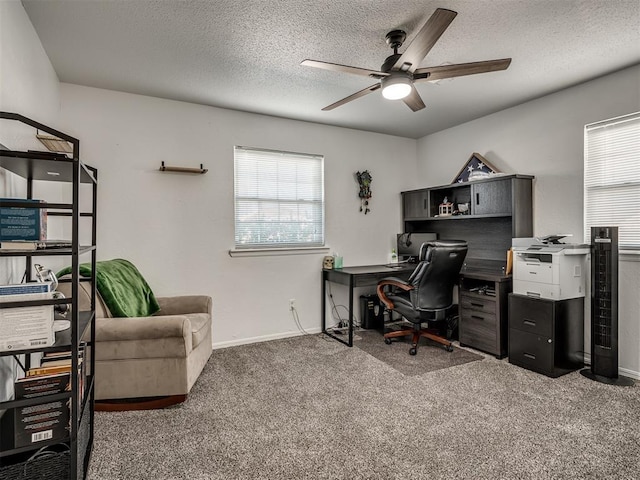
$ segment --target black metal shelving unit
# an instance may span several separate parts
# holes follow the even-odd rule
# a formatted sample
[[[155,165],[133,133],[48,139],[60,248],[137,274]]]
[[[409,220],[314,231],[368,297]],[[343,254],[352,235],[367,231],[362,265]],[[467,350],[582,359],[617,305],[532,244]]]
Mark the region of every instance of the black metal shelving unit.
[[[72,351],[71,391],[41,397],[0,402],[0,411],[5,410],[4,415],[13,415],[14,409],[54,401],[68,401],[70,409],[70,421],[67,436],[34,443],[28,446],[15,447],[12,421],[3,420],[0,432],[0,480],[37,478],[60,479],[85,479],[93,445],[95,356],[93,350],[95,343],[95,319],[96,285],[95,279],[96,243],[97,170],[80,162],[79,140],[64,133],[16,113],[0,112],[0,120],[15,121],[66,141],[73,147],[71,156],[51,152],[0,150],[0,167],[25,179],[27,183],[27,194],[24,202],[19,199],[1,201],[3,207],[23,207],[47,209],[47,216],[69,217],[71,221],[71,247],[30,251],[0,250],[0,257],[25,257],[26,279],[32,281],[33,261],[39,257],[56,256],[70,256],[72,291],[71,298],[0,303],[0,308],[8,308],[66,303],[71,307],[67,317],[71,324],[70,328],[56,333],[53,346],[11,351],[0,351],[0,356],[11,358],[18,369],[25,370],[44,352]],[[72,203],[27,202],[33,198],[34,181],[63,182],[71,187]],[[78,293],[80,281],[89,282],[91,294],[90,310],[79,311]],[[91,245],[80,245],[80,218],[88,218],[91,223],[90,231]],[[90,209],[80,212],[80,189],[82,184],[88,185],[92,192]],[[80,277],[79,268],[80,262],[91,262],[92,277]],[[35,454],[44,447],[50,447],[51,455]],[[78,370],[82,354],[85,369]]]

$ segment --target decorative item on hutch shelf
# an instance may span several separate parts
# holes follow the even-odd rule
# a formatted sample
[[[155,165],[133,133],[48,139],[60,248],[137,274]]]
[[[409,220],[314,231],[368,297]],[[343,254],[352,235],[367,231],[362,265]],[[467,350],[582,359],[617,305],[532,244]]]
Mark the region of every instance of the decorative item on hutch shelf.
[[[483,157],[479,154],[474,152],[453,180],[452,183],[461,183],[486,177],[495,174],[500,172]]]
[[[369,204],[369,200],[372,195],[370,186],[372,181],[372,176],[368,170],[364,170],[363,172],[356,172],[356,176],[359,186],[359,197],[361,200],[360,212],[364,212],[365,215],[370,212]]]
[[[453,213],[453,203],[448,201],[448,198],[445,196],[442,203],[439,206],[439,212],[438,216],[442,217],[447,216],[451,216]]]

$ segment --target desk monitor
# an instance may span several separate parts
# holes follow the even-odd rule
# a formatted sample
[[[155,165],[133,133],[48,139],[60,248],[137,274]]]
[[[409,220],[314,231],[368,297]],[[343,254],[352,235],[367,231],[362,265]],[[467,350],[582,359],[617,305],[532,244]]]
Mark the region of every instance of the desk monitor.
[[[403,233],[401,234],[397,234],[397,250],[399,259],[402,260],[412,262],[417,262],[419,255],[421,245],[426,242],[436,240],[438,235],[435,233]]]

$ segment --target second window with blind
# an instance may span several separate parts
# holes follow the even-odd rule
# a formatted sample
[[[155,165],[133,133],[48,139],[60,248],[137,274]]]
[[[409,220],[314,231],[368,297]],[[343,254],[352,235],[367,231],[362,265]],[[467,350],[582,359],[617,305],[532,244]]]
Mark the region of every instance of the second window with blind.
[[[631,114],[591,124],[585,126],[584,167],[584,218],[585,242],[590,242],[590,230],[592,226],[619,226],[619,243],[621,249],[640,249],[640,112]]]

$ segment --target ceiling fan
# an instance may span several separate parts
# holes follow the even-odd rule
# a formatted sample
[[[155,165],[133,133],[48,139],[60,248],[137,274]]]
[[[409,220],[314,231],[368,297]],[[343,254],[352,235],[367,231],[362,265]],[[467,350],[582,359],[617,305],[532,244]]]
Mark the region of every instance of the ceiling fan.
[[[414,86],[415,82],[436,80],[495,71],[504,70],[511,64],[511,58],[422,68],[417,68],[456,16],[457,12],[445,9],[437,8],[402,54],[398,54],[398,49],[406,39],[406,33],[401,30],[393,30],[386,35],[386,42],[392,48],[394,53],[386,58],[379,71],[308,59],[301,62],[300,65],[376,78],[379,82],[323,108],[322,111],[328,111],[382,88],[383,97],[390,99],[402,99],[414,112],[425,108],[425,104]]]

